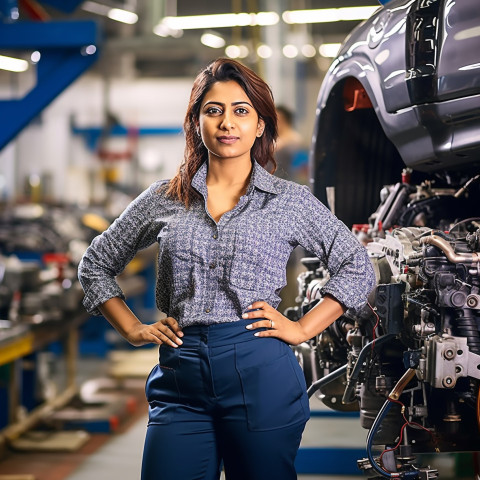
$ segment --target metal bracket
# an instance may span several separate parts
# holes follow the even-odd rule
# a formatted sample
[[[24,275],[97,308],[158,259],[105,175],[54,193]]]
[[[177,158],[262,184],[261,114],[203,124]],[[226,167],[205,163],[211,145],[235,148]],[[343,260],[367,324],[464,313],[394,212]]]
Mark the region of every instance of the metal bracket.
[[[427,352],[426,381],[436,388],[451,389],[455,387],[458,378],[463,377],[469,377],[480,379],[480,355],[470,351],[467,343],[467,339],[463,337],[454,337],[446,335],[439,336],[437,335],[429,339],[427,343]]]
[[[99,26],[93,21],[54,21],[41,23],[35,22],[19,22],[11,24],[3,24],[0,30],[0,49],[19,50],[39,50],[41,58],[37,65],[37,83],[23,98],[19,99],[0,100],[0,150],[10,141],[57,96],[95,62],[98,57],[98,46],[100,42]]]

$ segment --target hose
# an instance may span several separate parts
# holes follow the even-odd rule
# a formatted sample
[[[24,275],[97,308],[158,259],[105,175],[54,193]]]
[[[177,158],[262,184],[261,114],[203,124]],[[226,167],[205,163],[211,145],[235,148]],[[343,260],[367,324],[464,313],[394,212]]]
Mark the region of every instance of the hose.
[[[313,383],[308,389],[307,393],[310,398],[314,393],[325,385],[345,374],[347,370],[347,364],[341,367]]]
[[[456,331],[458,335],[462,337],[466,337],[468,346],[471,352],[476,354],[480,354],[480,334],[478,330],[477,322],[471,311],[467,310],[460,310],[461,313],[456,317]]]
[[[415,369],[408,369],[396,384],[389,396],[378,413],[367,436],[366,449],[368,458],[373,469],[384,478],[418,479],[418,471],[395,472],[391,473],[384,470],[378,465],[373,456],[372,450],[374,437],[382,422],[388,413],[393,404],[392,400],[397,400],[410,380],[415,376]]]
[[[395,337],[395,334],[387,334],[369,342],[363,347],[357,359],[353,369],[349,377],[344,393],[342,400],[344,404],[353,402],[354,401],[356,385],[365,360],[368,355],[371,351],[376,349],[381,346],[388,341]]]

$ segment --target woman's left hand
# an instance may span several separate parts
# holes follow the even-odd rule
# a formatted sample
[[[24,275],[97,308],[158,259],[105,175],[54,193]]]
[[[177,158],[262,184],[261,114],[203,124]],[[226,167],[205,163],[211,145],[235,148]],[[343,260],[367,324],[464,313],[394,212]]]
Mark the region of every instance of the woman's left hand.
[[[247,308],[252,311],[247,312],[242,315],[242,319],[261,319],[246,326],[247,329],[252,330],[259,328],[267,328],[267,330],[257,332],[253,335],[260,337],[273,337],[278,338],[292,345],[297,345],[308,339],[303,329],[301,324],[290,320],[283,315],[266,302],[262,301],[257,301]]]

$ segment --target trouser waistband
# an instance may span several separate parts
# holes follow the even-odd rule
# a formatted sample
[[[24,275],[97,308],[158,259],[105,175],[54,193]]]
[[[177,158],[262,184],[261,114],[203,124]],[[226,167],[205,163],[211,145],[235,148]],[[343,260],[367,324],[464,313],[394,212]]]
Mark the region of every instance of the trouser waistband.
[[[252,320],[242,320],[234,321],[234,322],[205,325],[196,325],[188,326],[182,329],[184,334],[182,338],[183,346],[197,346],[202,344],[206,344],[210,346],[218,346],[234,344],[258,339],[253,335],[257,331],[266,330],[263,328],[252,330],[247,330],[246,325],[253,323]]]

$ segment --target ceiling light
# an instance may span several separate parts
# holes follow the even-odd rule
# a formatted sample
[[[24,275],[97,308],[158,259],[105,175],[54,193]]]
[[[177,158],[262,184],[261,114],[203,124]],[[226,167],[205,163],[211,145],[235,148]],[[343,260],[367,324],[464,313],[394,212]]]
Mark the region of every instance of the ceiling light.
[[[230,58],[239,58],[240,56],[240,47],[236,45],[228,45],[225,50],[225,54]]]
[[[82,4],[82,9],[89,12],[101,15],[107,16],[110,9],[110,7],[91,1],[87,1]]]
[[[271,25],[276,25],[279,21],[280,17],[279,16],[276,12],[260,12],[256,14],[254,14],[256,25],[264,26]]]
[[[269,58],[272,56],[273,52],[272,48],[269,46],[264,44],[257,46],[257,55],[261,58],[265,58],[263,59]]]
[[[290,58],[295,58],[298,54],[298,49],[295,45],[289,44],[288,44],[284,46],[282,50],[285,57]]]
[[[97,49],[98,48],[94,45],[92,44],[87,46],[82,49],[82,54],[87,55],[92,55],[96,53]]]
[[[170,28],[166,24],[160,23],[154,27],[153,32],[155,34],[162,37],[167,37],[171,36],[175,38],[180,38],[183,34],[183,30],[179,30]]]
[[[332,58],[336,57],[340,48],[341,44],[339,43],[326,43],[319,46],[319,52],[322,57]]]
[[[204,33],[201,37],[201,43],[209,47],[214,48],[220,48],[224,47],[226,42],[225,42],[224,38],[219,35],[212,33]]]
[[[283,20],[287,23],[292,24],[315,23],[324,23],[342,21],[354,21],[363,20],[368,18],[380,7],[374,6],[360,6],[358,7],[350,7],[336,8],[303,10],[285,11],[282,15]]]
[[[41,53],[38,51],[34,51],[34,53],[33,51],[30,58],[33,63],[38,63],[40,61],[41,57]]]
[[[313,45],[309,44],[306,44],[301,47],[301,51],[302,55],[308,58],[311,58],[315,56],[316,54],[316,49]]]
[[[239,58],[245,58],[247,57],[249,53],[249,48],[244,45],[240,45],[239,47],[240,51]]]
[[[22,72],[27,70],[29,66],[28,62],[26,60],[5,56],[0,55],[0,69],[15,72]]]
[[[242,26],[269,25],[273,25],[279,22],[279,16],[274,12],[244,13],[217,14],[188,16],[164,17],[161,23],[173,29],[180,30],[218,28]]]
[[[117,8],[113,8],[108,11],[107,16],[111,19],[120,22],[128,24],[135,24],[138,20],[138,16],[136,13],[129,11]]]
[[[138,19],[138,15],[136,13],[122,9],[109,7],[109,6],[92,1],[85,1],[82,5],[82,9],[86,11],[100,15],[106,16],[113,20],[129,24],[133,24],[137,23]]]

